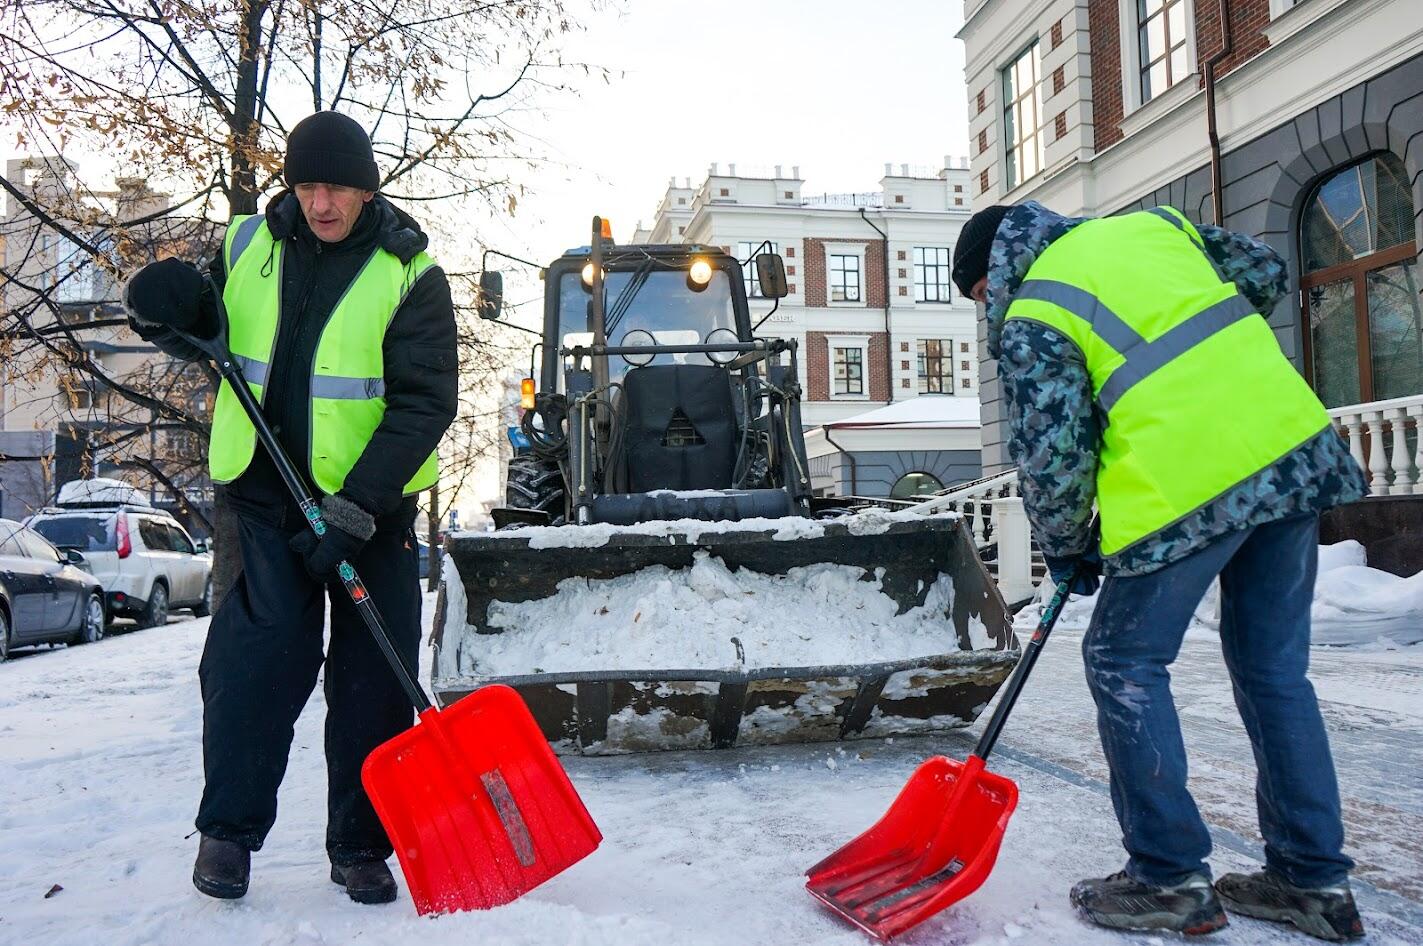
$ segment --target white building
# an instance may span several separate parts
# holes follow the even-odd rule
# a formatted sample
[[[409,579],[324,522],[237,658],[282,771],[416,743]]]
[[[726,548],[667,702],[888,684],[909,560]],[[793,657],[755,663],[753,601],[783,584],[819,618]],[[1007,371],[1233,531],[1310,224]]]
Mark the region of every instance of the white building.
[[[808,427],[839,421],[925,392],[976,399],[979,375],[974,306],[953,287],[949,276],[953,245],[971,210],[968,162],[946,158],[943,168],[931,170],[886,164],[877,190],[847,194],[813,194],[806,189],[798,168],[778,166],[764,173],[713,164],[701,184],[671,179],[649,227],[638,226],[634,243],[695,243],[721,247],[744,262],[753,323],[772,310],[771,301],[760,298],[750,260],[764,240],[784,258],[790,292],[761,332],[798,341],[805,422]],[[923,465],[908,453],[925,453],[912,430],[905,429],[902,462],[891,460],[876,491],[886,496],[898,478],[925,471],[898,467]],[[817,492],[850,493],[849,479],[828,481],[829,467],[817,470]],[[968,477],[977,476],[976,441],[969,450],[970,471],[957,461],[939,465]]]
[[[1423,303],[1419,299],[1418,254],[1423,245],[1423,6],[1416,0],[964,0],[973,200],[981,206],[1035,199],[1063,214],[1103,215],[1166,204],[1197,220],[1264,238],[1289,262],[1293,292],[1269,318],[1283,349],[1323,399],[1371,476],[1371,491],[1381,501],[1340,510],[1357,538],[1423,535]],[[985,472],[1007,468],[996,365],[984,361],[982,390]],[[1423,539],[1414,550],[1423,568]]]

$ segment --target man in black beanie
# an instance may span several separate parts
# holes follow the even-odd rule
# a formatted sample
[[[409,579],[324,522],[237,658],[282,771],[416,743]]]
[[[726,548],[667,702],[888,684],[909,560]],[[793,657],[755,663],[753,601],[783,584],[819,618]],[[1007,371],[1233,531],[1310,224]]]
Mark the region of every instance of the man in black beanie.
[[[393,850],[360,782],[361,766],[370,750],[413,724],[413,710],[336,576],[337,564],[348,559],[360,572],[408,666],[418,666],[421,603],[414,524],[417,494],[438,481],[436,448],[458,409],[456,327],[447,277],[425,251],[429,241],[416,221],[378,194],[380,175],[366,132],[351,118],[328,110],[305,118],[289,134],[284,176],[288,186],[258,215],[233,218],[218,257],[207,267],[229,313],[228,341],[282,446],[320,497],[327,530],[319,540],[311,531],[225,382],[216,399],[209,448],[210,475],[238,520],[242,573],[212,619],[199,671],[204,704],[204,791],[195,823],[202,835],[192,881],[205,895],[239,898],[248,890],[251,852],[260,849],[272,825],[296,721],[325,665],[328,818],[326,844],[333,879],[358,903],[393,901],[397,886],[385,862]],[[125,301],[139,334],[177,358],[202,358],[171,326],[207,336],[218,330],[216,308],[197,269],[171,258],[144,267],[125,288]],[[330,600],[330,645],[322,654],[326,599]]]

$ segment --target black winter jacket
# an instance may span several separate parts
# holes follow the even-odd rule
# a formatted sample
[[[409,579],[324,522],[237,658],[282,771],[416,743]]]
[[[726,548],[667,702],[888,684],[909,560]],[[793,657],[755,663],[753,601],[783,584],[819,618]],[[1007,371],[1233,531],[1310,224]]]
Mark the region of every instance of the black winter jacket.
[[[323,243],[309,230],[295,195],[286,190],[272,199],[264,212],[270,233],[283,242],[280,320],[263,403],[265,415],[296,466],[310,483],[309,386],[316,347],[333,309],[377,246],[407,262],[428,245],[428,238],[414,219],[379,195],[366,205],[350,235],[338,244]],[[449,285],[439,266],[425,270],[401,304],[385,333],[383,347],[386,409],[384,417],[346,479],[341,494],[371,512],[383,526],[404,527],[414,520],[415,498],[402,496],[403,488],[439,442],[457,411],[457,333]],[[259,447],[249,468],[224,491],[238,511],[294,526],[302,521],[268,455]],[[174,357],[193,361],[203,356],[171,331],[134,325],[140,334]],[[219,289],[225,282],[225,265],[219,257],[208,268]]]

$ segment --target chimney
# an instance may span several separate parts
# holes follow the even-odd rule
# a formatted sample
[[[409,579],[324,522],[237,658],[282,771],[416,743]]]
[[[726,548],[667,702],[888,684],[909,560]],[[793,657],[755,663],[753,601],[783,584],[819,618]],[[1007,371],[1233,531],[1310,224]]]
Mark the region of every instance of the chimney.
[[[690,177],[686,177],[684,180],[684,188],[690,189]]]
[[[719,165],[716,161],[710,164],[709,171],[710,176],[717,176],[719,173]]]
[[[946,154],[943,159],[943,168],[948,169],[954,167],[954,164],[952,155],[948,155]]]
[[[883,168],[884,176],[892,176],[893,172],[892,168],[892,164],[889,162],[885,162]]]
[[[909,164],[901,164],[900,167],[901,172],[900,176],[905,177],[909,176]]]
[[[728,175],[732,177],[736,176],[736,163],[728,163]]]
[[[800,167],[797,165],[792,165],[792,177],[797,180],[801,179],[800,178]]]
[[[778,164],[774,166],[774,173],[776,178],[779,179],[782,177],[782,165]]]

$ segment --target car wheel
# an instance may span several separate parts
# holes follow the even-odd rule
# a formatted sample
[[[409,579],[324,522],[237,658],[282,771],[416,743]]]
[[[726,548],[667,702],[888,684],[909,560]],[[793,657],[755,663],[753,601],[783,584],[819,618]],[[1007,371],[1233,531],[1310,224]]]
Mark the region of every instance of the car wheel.
[[[2,609],[0,609],[0,663],[4,662],[8,659],[11,644],[10,633],[11,632],[8,614]]]
[[[105,616],[103,603],[101,597],[97,594],[91,594],[86,605],[80,627],[73,640],[75,644],[95,643],[103,639],[105,632]]]
[[[209,577],[206,583],[202,600],[197,605],[192,608],[192,613],[198,617],[206,617],[211,614],[212,606],[212,598],[213,590],[211,577]]]
[[[147,605],[139,620],[139,626],[144,629],[166,625],[168,619],[169,607],[168,592],[166,586],[160,582],[155,582],[149,596]]]

